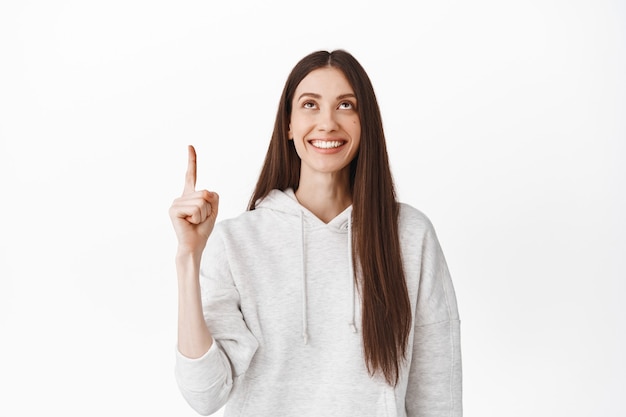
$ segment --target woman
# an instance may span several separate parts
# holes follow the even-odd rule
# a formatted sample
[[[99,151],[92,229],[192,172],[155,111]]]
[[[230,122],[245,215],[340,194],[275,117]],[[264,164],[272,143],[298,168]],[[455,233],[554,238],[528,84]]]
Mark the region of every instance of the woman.
[[[246,212],[235,218],[215,223],[218,210],[218,194],[195,190],[196,155],[193,147],[189,147],[189,164],[183,196],[173,202],[170,212],[179,243],[176,261],[179,286],[179,314],[176,377],[183,396],[196,411],[206,416],[226,405],[224,416],[461,416],[461,369],[459,320],[454,290],[436,234],[428,218],[417,209],[396,201],[379,108],[369,77],[354,57],[343,50],[315,52],[303,58],[290,73],[280,100],[274,130],[262,171]]]

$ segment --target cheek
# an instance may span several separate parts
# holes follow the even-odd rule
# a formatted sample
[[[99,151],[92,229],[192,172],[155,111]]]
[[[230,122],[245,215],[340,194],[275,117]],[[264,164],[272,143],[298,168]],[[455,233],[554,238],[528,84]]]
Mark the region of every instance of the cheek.
[[[292,134],[296,134],[301,131],[302,123],[302,119],[297,116],[292,115],[290,119],[289,127],[290,131]]]
[[[355,132],[356,132],[358,136],[360,136],[362,128],[361,130],[361,126],[360,121],[357,117],[357,119],[353,120],[353,128]]]
[[[291,144],[294,148],[297,155],[300,159],[302,159],[301,150],[301,143],[297,140],[293,140],[292,139]]]

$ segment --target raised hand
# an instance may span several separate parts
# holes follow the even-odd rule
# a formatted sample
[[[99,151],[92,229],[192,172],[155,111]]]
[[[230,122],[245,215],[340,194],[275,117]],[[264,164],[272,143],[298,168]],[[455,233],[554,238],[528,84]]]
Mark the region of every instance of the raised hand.
[[[182,196],[174,200],[169,210],[169,214],[176,233],[179,245],[179,252],[197,255],[201,254],[212,231],[218,214],[219,197],[217,193],[205,190],[195,191],[197,169],[195,148],[190,145],[188,149],[188,166]]]

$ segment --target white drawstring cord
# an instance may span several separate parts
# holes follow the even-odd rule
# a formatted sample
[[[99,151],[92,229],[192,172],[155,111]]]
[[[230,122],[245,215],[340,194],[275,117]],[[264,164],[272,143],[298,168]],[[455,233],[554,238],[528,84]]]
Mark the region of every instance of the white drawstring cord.
[[[307,294],[306,271],[305,246],[304,225],[304,220],[302,211],[300,211],[301,235],[301,257],[302,271],[301,275],[302,297],[302,335],[305,345],[308,344],[308,328],[307,305]]]
[[[352,229],[351,225],[352,221],[352,215],[351,211],[348,220],[348,262],[349,278],[351,282],[352,296],[352,316],[349,325],[353,333],[357,333],[357,330],[355,322],[356,311],[356,304],[355,300],[356,296],[355,291],[355,283],[353,262],[352,245]]]

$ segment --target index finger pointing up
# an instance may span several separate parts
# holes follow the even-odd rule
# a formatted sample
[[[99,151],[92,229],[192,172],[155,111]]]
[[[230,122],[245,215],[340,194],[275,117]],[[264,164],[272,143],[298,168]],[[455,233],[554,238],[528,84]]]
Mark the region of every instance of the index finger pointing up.
[[[195,191],[197,166],[196,161],[196,154],[195,149],[192,145],[188,145],[188,166],[185,179],[185,185],[184,189],[183,194],[191,193]]]

